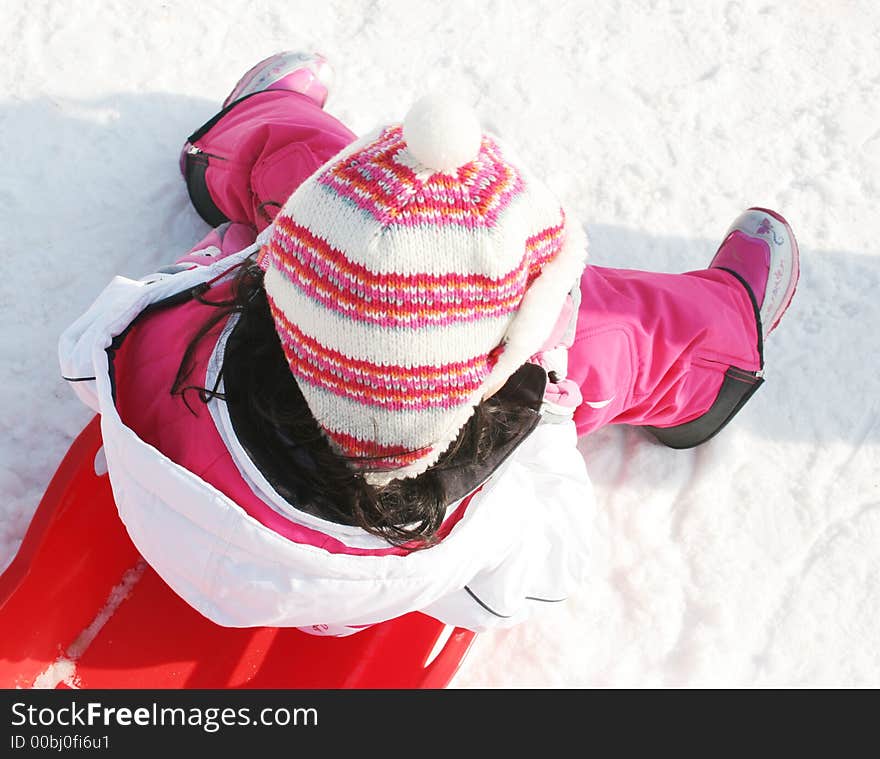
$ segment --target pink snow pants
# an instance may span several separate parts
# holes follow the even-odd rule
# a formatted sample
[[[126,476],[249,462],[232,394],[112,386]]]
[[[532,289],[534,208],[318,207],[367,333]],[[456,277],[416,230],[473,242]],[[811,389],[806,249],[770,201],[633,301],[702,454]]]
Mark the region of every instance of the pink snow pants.
[[[719,431],[761,384],[762,346],[755,305],[746,289],[729,273],[715,268],[674,275],[587,265],[581,280],[581,299],[576,332],[569,353],[568,377],[578,384],[584,400],[574,414],[579,435],[587,434],[605,425],[621,423],[646,427],[665,444],[681,449],[699,444]],[[271,221],[292,191],[306,178],[357,136],[298,92],[264,91],[243,99],[218,114],[190,137],[184,168],[191,200],[201,216],[213,226],[224,224],[193,250],[214,243],[231,252],[250,244]]]

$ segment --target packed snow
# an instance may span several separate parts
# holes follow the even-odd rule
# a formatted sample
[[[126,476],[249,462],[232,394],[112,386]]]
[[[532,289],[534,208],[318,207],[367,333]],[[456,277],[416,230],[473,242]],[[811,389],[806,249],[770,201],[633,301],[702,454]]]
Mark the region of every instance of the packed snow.
[[[240,75],[257,60],[281,49],[317,49],[329,56],[338,76],[326,108],[358,133],[403,116],[413,101],[427,91],[450,90],[472,103],[484,124],[516,147],[523,161],[564,199],[590,235],[593,264],[681,272],[706,266],[730,221],[751,204],[770,207],[787,216],[801,245],[802,277],[793,305],[767,346],[767,382],[723,434],[696,450],[670,451],[633,428],[609,427],[580,441],[597,494],[593,579],[569,599],[514,629],[479,636],[451,687],[880,687],[880,297],[880,10],[871,0],[727,2],[399,1],[62,1],[0,5],[0,152],[0,350],[0,568],[11,562],[40,497],[69,444],[91,415],[59,377],[56,340],[115,273],[139,277],[184,252],[208,230],[189,205],[176,163],[182,140],[213,113]]]

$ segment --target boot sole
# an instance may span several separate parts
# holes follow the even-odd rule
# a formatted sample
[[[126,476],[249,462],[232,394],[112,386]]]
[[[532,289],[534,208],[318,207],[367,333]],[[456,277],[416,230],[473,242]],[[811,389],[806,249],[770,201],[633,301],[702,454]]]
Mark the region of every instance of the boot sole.
[[[750,207],[748,211],[757,211],[768,215],[784,226],[791,245],[791,272],[788,285],[784,294],[780,300],[781,305],[776,310],[769,325],[764,334],[764,338],[776,328],[782,317],[789,307],[797,288],[800,274],[798,245],[792,229],[785,218],[775,211],[761,207]],[[775,263],[773,246],[770,244],[771,264],[771,273]]]

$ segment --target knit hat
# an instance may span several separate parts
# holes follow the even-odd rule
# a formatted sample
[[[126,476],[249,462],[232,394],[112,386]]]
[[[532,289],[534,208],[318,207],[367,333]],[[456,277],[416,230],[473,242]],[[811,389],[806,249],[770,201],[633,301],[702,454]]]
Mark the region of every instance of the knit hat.
[[[388,125],[354,142],[303,182],[276,216],[259,259],[272,314],[289,366],[313,415],[336,451],[366,469],[368,482],[379,484],[423,473],[448,448],[483,397],[497,389],[544,344],[554,326],[567,293],[578,280],[586,259],[586,239],[542,183],[533,178],[497,139],[483,132],[472,110],[445,97],[430,96],[415,103],[402,124]]]

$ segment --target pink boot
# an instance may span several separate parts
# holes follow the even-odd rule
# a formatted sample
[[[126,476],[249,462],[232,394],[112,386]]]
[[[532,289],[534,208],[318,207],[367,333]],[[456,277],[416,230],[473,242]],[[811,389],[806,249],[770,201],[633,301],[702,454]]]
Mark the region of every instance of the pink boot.
[[[221,112],[215,118],[242,99],[259,92],[270,90],[284,90],[298,93],[305,96],[321,109],[325,105],[333,78],[333,72],[325,57],[318,53],[307,53],[292,51],[285,51],[273,55],[257,63],[242,76],[222,104]],[[192,142],[188,140],[183,146],[179,159],[179,166],[181,174],[186,177],[187,154],[194,152]]]
[[[792,298],[798,278],[798,249],[792,232],[780,215],[753,207],[739,216],[729,229],[708,268],[681,274],[670,274],[587,266],[581,281],[581,298],[575,337],[568,356],[568,378],[577,383],[584,400],[573,415],[581,436],[608,424],[625,424],[642,427],[671,448],[688,448],[703,443],[719,432],[736,414],[763,383],[763,339],[775,328]]]
[[[675,448],[688,448],[706,441],[723,428],[750,398],[763,382],[763,346],[765,338],[775,329],[792,300],[799,278],[799,252],[795,238],[786,220],[775,211],[754,207],[746,210],[734,221],[710,264],[707,272],[722,271],[732,276],[743,286],[753,307],[760,364],[757,372],[732,365],[728,367],[714,403],[704,414],[688,422],[668,427],[647,427],[661,442]]]
[[[735,276],[747,289],[759,316],[763,339],[774,330],[793,298],[799,275],[799,252],[795,238],[786,220],[776,212],[761,208],[750,208],[739,216],[730,227],[709,268],[721,269]]]
[[[333,77],[332,71],[325,57],[317,53],[307,53],[292,51],[284,51],[271,56],[259,62],[244,74],[224,101],[222,107],[225,108],[234,102],[253,93],[266,90],[288,90],[305,95],[323,109]]]

